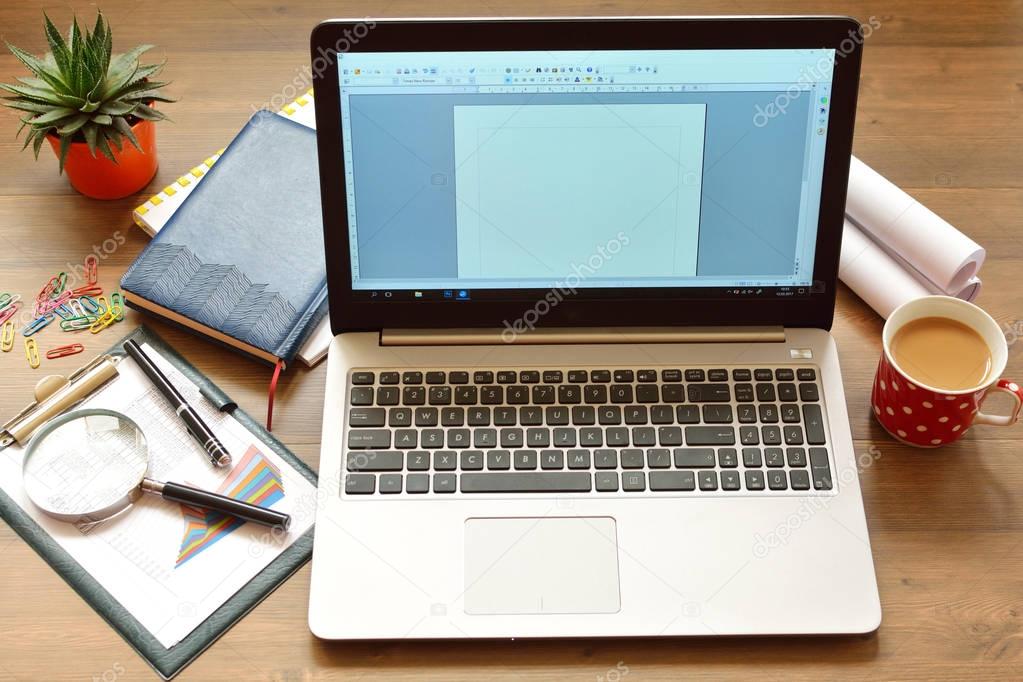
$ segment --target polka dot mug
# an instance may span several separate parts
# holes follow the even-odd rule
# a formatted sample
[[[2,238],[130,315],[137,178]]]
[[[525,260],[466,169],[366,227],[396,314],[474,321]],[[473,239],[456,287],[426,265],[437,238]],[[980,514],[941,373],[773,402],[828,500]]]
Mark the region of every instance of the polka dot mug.
[[[959,299],[945,296],[928,296],[905,303],[890,315],[882,331],[883,349],[875,377],[871,399],[872,411],[879,422],[892,436],[908,444],[919,447],[936,447],[959,440],[975,424],[1010,426],[1018,421],[1023,403],[1023,390],[1018,383],[1000,377],[1006,366],[1008,347],[1005,337],[996,321],[979,307]],[[980,334],[991,351],[992,367],[988,378],[983,384],[963,390],[938,389],[915,380],[898,366],[891,353],[891,342],[896,332],[909,322],[923,317],[943,317],[961,322]],[[1015,402],[1011,412],[1008,416],[986,414],[980,411],[984,399],[993,391],[1002,391],[1013,397]]]

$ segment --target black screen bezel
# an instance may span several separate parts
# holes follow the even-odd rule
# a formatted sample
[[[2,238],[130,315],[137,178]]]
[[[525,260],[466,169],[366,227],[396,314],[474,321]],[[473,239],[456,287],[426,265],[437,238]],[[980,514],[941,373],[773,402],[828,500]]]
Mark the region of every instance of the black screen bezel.
[[[319,24],[310,35],[329,301],[333,333],[400,328],[504,327],[505,322],[520,319],[533,302],[477,300],[469,301],[377,299],[367,300],[353,296],[350,265],[341,132],[337,52],[580,50],[831,48],[838,52],[833,79],[813,277],[815,294],[800,297],[742,298],[631,295],[587,300],[584,288],[548,310],[537,325],[556,327],[587,326],[661,326],[776,325],[830,329],[833,320],[840,247],[860,69],[862,41],[859,22],[849,17],[762,17],[754,18],[677,18],[583,19],[333,20]]]

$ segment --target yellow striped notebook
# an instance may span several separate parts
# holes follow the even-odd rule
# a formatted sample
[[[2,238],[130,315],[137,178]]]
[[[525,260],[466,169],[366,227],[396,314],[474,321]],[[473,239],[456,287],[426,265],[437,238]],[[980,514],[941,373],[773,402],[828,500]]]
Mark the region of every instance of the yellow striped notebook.
[[[133,210],[133,218],[136,224],[150,236],[154,236],[166,223],[217,160],[224,150],[221,149]],[[329,322],[329,316],[325,316],[309,335],[298,354],[299,359],[309,366],[313,366],[325,357],[332,335]],[[300,97],[277,113],[315,130],[315,119],[313,103],[313,92],[310,88],[306,94]]]

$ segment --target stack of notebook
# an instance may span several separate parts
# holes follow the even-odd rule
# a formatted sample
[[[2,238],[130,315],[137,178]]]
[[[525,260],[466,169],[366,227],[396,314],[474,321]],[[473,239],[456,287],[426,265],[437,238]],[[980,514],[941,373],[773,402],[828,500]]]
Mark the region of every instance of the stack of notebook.
[[[326,311],[326,289],[312,99],[308,94],[277,114],[258,111],[231,144],[134,210],[135,221],[154,238],[121,280],[128,304],[272,364],[290,362],[295,355],[311,366],[324,357],[331,336]]]

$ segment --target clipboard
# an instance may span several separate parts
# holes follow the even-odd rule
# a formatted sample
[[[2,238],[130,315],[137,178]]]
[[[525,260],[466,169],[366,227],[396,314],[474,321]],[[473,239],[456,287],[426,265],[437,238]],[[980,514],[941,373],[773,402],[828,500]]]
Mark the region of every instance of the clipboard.
[[[0,516],[91,606],[145,659],[163,679],[171,679],[300,568],[311,557],[313,534],[312,527],[223,603],[195,629],[171,647],[165,647],[91,574],[86,570],[4,491],[0,488]],[[0,449],[24,443],[35,429],[57,414],[67,410],[117,377],[117,365],[124,356],[122,344],[129,339],[148,344],[198,387],[201,393],[218,410],[227,412],[252,434],[315,487],[317,478],[311,469],[233,402],[230,398],[150,330],[142,325],[69,377],[47,377],[37,385],[35,401],[0,429]]]

